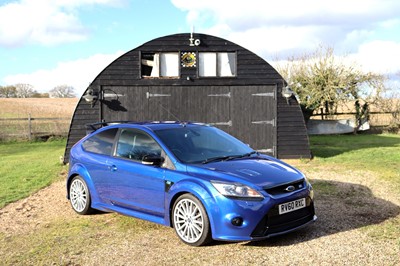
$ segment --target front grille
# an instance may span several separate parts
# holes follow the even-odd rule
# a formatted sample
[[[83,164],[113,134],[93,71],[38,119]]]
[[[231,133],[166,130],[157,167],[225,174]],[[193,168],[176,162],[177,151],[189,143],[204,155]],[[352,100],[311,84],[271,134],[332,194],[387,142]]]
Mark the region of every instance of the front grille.
[[[269,235],[287,231],[298,227],[307,223],[313,219],[315,212],[313,203],[309,196],[306,200],[306,207],[298,210],[281,215],[279,215],[278,205],[274,206],[263,218],[252,233],[250,237],[261,237]]]
[[[266,188],[264,189],[268,194],[273,195],[277,195],[291,192],[299,190],[304,188],[306,185],[305,179],[303,179],[290,183],[285,184],[270,188]],[[290,186],[294,186],[294,190],[290,191],[285,190]]]

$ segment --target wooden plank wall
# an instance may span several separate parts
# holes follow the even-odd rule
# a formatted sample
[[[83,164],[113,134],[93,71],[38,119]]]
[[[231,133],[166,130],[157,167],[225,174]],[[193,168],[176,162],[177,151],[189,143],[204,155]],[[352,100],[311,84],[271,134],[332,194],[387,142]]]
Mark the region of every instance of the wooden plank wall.
[[[278,108],[277,115],[277,157],[284,159],[311,158],[311,153],[309,145],[309,140],[302,112],[297,100],[293,96],[287,101],[284,97],[280,96],[277,104]]]
[[[277,96],[277,140],[276,149],[278,158],[310,158],[309,143],[305,126],[299,106],[293,98],[289,105],[280,93],[284,81],[277,71],[263,59],[250,51],[229,41],[208,35],[194,33],[194,38],[201,40],[201,46],[189,46],[189,33],[166,36],[152,40],[130,51],[118,58],[103,70],[90,85],[88,89],[100,90],[100,86],[128,86],[132,88],[143,86],[237,86],[268,85],[277,86],[278,90]],[[149,79],[141,78],[140,63],[141,52],[237,52],[237,77],[207,78],[197,78],[197,68],[181,68],[180,78],[164,79]],[[64,158],[64,162],[68,162],[70,147],[85,135],[86,131],[85,124],[98,122],[100,117],[100,106],[97,102],[93,107],[81,99],[72,120]]]

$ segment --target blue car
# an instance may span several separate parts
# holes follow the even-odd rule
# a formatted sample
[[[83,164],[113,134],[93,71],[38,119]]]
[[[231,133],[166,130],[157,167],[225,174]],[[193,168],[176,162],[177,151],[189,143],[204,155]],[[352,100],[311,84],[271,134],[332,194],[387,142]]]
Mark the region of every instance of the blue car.
[[[183,242],[193,246],[205,245],[213,240],[234,241],[248,241],[264,239],[296,230],[316,220],[314,208],[312,187],[305,177],[300,171],[277,159],[259,153],[237,139],[221,130],[206,124],[184,122],[145,122],[143,123],[119,123],[102,127],[83,138],[71,148],[67,190],[67,195],[73,209],[79,214],[90,214],[94,209],[109,212],[115,212],[172,227]]]

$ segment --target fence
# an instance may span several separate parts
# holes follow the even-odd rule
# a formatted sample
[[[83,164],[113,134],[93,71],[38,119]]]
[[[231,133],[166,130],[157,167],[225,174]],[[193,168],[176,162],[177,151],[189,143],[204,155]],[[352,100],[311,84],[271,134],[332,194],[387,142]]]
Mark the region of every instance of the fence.
[[[68,133],[71,117],[60,117],[62,118],[51,117],[47,118],[43,117],[38,118],[34,118],[29,114],[27,118],[0,118],[0,140],[19,139],[26,139],[31,140],[35,138],[41,137],[58,136],[66,136]]]

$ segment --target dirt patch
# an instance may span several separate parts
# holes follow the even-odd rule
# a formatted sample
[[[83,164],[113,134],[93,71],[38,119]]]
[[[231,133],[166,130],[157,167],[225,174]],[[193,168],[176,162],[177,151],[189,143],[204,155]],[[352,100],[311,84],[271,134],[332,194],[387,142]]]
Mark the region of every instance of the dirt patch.
[[[41,190],[30,197],[8,205],[4,208],[0,210],[0,218],[1,224],[0,231],[6,235],[25,234],[31,232],[37,228],[44,227],[54,220],[60,217],[70,217],[74,215],[73,211],[72,211],[66,198],[65,186],[64,182],[59,181]]]
[[[400,222],[399,194],[389,193],[389,185],[379,180],[369,171],[343,172],[321,170],[317,169],[308,174],[313,180],[316,191],[316,211],[319,218],[315,224],[291,234],[259,242],[226,243],[220,242],[206,247],[194,248],[181,243],[172,229],[136,219],[114,214],[100,214],[88,216],[80,216],[74,213],[65,197],[65,182],[57,182],[26,199],[9,205],[0,210],[0,250],[1,264],[50,265],[152,265],[156,264],[215,265],[310,265],[400,265],[400,242],[399,238]]]

